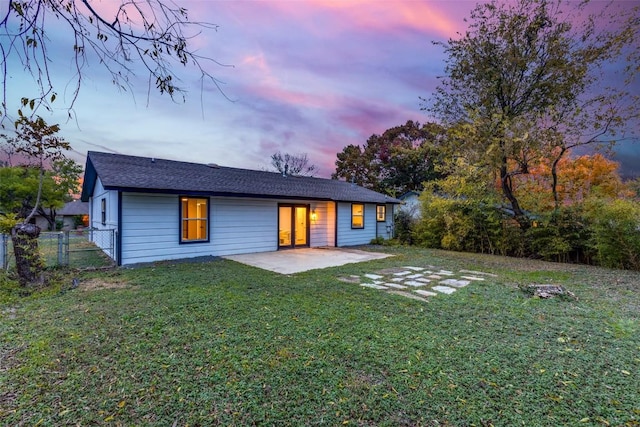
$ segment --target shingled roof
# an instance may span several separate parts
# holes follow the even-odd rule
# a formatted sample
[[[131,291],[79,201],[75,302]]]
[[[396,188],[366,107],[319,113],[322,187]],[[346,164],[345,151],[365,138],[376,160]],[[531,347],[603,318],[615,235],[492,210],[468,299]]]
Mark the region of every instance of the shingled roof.
[[[86,165],[81,200],[88,201],[92,193],[98,176],[105,189],[133,192],[145,192],[213,196],[300,199],[298,200],[325,200],[349,202],[378,203],[401,203],[398,199],[343,181],[318,178],[294,176],[284,176],[279,173],[269,172],[150,158],[98,152],[89,152]]]

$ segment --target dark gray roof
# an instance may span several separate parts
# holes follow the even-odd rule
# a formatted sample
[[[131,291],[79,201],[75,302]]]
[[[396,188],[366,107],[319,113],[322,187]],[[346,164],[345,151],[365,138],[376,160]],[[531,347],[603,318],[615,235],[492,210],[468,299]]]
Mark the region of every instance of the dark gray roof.
[[[89,211],[89,203],[80,201],[75,199],[74,201],[68,202],[61,208],[56,211],[56,216],[69,216],[84,215],[88,215]],[[49,209],[44,209],[47,215],[51,214]]]
[[[81,199],[86,202],[91,196],[98,176],[106,189],[136,192],[168,193],[172,194],[276,198],[378,203],[401,203],[397,199],[342,181],[318,178],[293,176],[284,176],[278,173],[217,166],[98,152],[88,152]]]
[[[87,215],[89,212],[89,204],[78,200],[74,200],[76,201],[69,202],[64,205],[65,206],[56,213],[59,215],[68,216],[83,215]]]

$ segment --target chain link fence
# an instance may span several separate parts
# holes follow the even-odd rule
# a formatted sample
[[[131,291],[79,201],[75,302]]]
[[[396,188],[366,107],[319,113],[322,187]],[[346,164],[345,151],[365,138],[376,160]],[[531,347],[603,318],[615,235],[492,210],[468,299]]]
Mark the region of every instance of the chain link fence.
[[[115,266],[116,242],[117,234],[115,229],[100,230],[94,229],[75,230],[54,232],[42,232],[39,237],[38,242],[39,249],[47,267],[64,266],[81,269],[86,269]],[[0,265],[5,271],[14,267],[15,263],[10,235],[0,233]]]

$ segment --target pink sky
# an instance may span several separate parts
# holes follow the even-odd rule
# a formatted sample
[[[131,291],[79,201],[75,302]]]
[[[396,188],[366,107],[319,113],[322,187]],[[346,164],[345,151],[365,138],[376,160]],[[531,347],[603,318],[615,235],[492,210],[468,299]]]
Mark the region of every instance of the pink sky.
[[[52,55],[59,96],[63,98],[52,117],[43,116],[50,123],[61,123],[63,136],[74,146],[74,157],[83,164],[87,150],[104,151],[256,169],[268,168],[270,155],[277,151],[308,154],[310,161],[320,167],[318,176],[327,177],[335,170],[336,154],[349,144],[364,144],[369,136],[410,120],[424,122],[430,120],[420,109],[420,97],[429,97],[444,69],[442,48],[432,45],[433,40],[442,41],[467,28],[463,20],[475,5],[474,1],[288,0],[277,1],[221,0],[187,0],[178,4],[187,8],[192,19],[218,24],[218,31],[205,31],[194,41],[200,54],[232,66],[224,67],[211,64],[209,71],[223,82],[224,98],[211,83],[201,91],[197,72],[189,69],[180,70],[182,81],[189,91],[187,103],[176,103],[152,93],[148,101],[146,75],[140,74],[132,92],[118,92],[98,64],[92,64],[75,109],[77,121],[67,122],[64,101],[71,95],[61,90],[71,77],[70,46],[61,39]],[[13,73],[10,100],[30,95],[30,81],[22,78],[18,63],[9,65]]]

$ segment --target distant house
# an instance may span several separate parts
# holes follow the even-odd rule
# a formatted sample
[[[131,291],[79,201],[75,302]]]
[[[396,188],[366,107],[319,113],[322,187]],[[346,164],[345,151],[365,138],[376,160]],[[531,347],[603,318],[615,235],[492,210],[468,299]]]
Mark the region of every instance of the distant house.
[[[409,191],[398,197],[398,198],[402,203],[398,209],[409,214],[413,218],[419,218],[421,215],[421,210],[419,197],[420,193],[413,191]]]
[[[59,222],[61,229],[66,230],[74,229],[79,225],[88,226],[89,203],[76,200],[65,204],[62,208],[56,211],[56,222]],[[43,230],[48,230],[49,224],[45,217],[38,215],[34,215],[35,223]],[[44,210],[49,214],[49,209]]]
[[[118,235],[114,257],[118,265],[210,255],[215,256],[307,247],[337,247],[366,244],[378,236],[391,238],[394,208],[401,201],[344,181],[285,175],[276,173],[141,157],[94,152],[88,152],[81,199],[89,203],[90,227],[98,229],[115,229]]]

